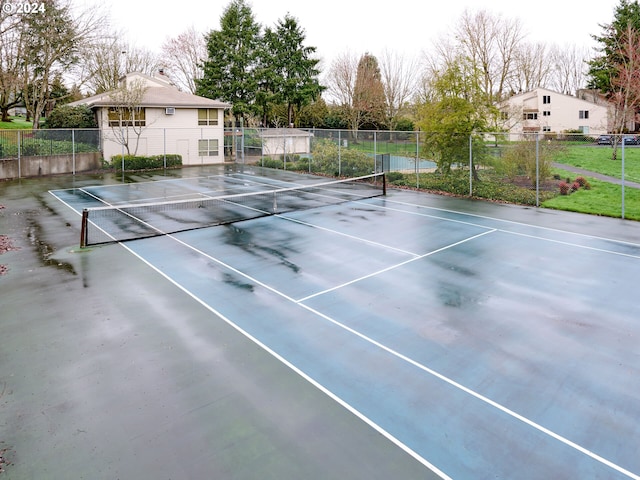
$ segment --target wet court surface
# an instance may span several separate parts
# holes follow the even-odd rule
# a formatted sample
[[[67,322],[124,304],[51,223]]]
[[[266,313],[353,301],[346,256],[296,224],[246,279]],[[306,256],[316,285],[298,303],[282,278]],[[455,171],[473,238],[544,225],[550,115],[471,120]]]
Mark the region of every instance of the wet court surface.
[[[130,242],[79,250],[79,216],[47,191],[107,183],[117,186],[120,179],[76,176],[0,183],[0,234],[9,235],[19,249],[0,256],[9,273],[0,277],[0,443],[10,463],[2,475],[11,478],[513,478],[640,478],[640,432],[637,279],[640,269],[640,225],[632,222],[390,190],[386,197]],[[185,176],[199,176],[202,172],[185,169]],[[282,181],[307,181],[286,175]]]

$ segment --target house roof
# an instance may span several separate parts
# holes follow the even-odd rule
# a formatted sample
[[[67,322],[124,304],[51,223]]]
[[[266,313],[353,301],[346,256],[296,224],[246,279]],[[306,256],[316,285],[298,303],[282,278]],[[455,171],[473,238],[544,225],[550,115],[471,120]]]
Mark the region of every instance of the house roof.
[[[531,90],[514,95],[510,97],[499,103],[499,105],[506,105],[507,103],[520,102],[535,98],[541,93],[547,93],[557,95],[575,100],[582,102],[588,102],[586,103],[602,106],[602,103],[595,102],[589,99],[561,93],[541,87],[537,87]]]
[[[228,103],[203,97],[180,91],[174,86],[164,79],[160,79],[139,73],[134,73],[123,77],[122,81],[130,78],[141,78],[145,80],[147,85],[141,100],[138,104],[141,107],[152,107],[163,108],[167,107],[184,108],[214,108],[223,109],[230,108],[232,105]],[[96,95],[71,103],[72,106],[79,105],[86,105],[91,108],[102,107],[118,106],[120,102],[116,102],[114,98],[114,90]]]
[[[293,128],[271,128],[269,129],[264,129],[260,132],[262,137],[285,137],[283,136],[291,137],[295,136],[302,137],[312,137],[313,133],[304,130]]]

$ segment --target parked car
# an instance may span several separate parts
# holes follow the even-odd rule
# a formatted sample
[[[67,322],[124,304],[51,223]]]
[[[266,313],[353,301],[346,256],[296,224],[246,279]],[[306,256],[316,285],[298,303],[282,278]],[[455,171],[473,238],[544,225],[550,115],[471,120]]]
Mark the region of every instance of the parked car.
[[[612,145],[613,143],[613,137],[610,135],[601,135],[597,137],[596,143],[599,145]]]
[[[622,143],[625,145],[638,145],[640,142],[638,136],[634,135],[623,135],[622,139]]]

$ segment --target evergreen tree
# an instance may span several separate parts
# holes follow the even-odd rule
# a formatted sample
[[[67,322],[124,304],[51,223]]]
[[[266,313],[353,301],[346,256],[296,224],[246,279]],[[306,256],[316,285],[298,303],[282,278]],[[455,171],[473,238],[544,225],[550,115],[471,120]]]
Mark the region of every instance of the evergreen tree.
[[[256,74],[256,63],[259,56],[260,35],[261,27],[256,21],[250,6],[245,0],[233,0],[223,13],[220,20],[220,30],[212,30],[207,37],[207,47],[208,57],[203,66],[203,78],[197,82],[197,94],[209,98],[222,100],[233,104],[232,112],[237,121],[244,120],[256,112],[256,99],[258,88],[258,80]]]
[[[264,36],[269,60],[262,71],[265,82],[271,86],[273,94],[271,98],[276,102],[285,104],[287,108],[287,124],[292,126],[295,122],[294,113],[318,98],[323,90],[318,79],[319,71],[317,67],[320,60],[313,58],[316,48],[304,46],[305,34],[295,18],[287,14],[283,19],[278,21],[275,30],[267,28]]]
[[[603,34],[592,36],[600,45],[598,49],[600,53],[589,62],[588,83],[588,88],[599,90],[608,96],[613,92],[615,80],[617,76],[617,65],[624,63],[625,59],[620,58],[620,50],[621,40],[629,27],[636,31],[640,31],[640,6],[637,0],[620,0],[620,4],[615,8],[613,21],[609,24],[603,25]]]

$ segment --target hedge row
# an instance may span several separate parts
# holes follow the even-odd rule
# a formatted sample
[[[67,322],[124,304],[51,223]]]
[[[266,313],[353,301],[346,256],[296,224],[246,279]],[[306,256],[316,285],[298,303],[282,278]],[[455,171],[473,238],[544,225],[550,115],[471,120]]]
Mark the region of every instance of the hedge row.
[[[148,170],[177,167],[182,166],[182,159],[181,155],[175,154],[170,154],[166,155],[142,156],[124,155],[124,171],[143,170]],[[111,166],[120,172],[123,168],[123,156],[119,155],[111,157]]]

